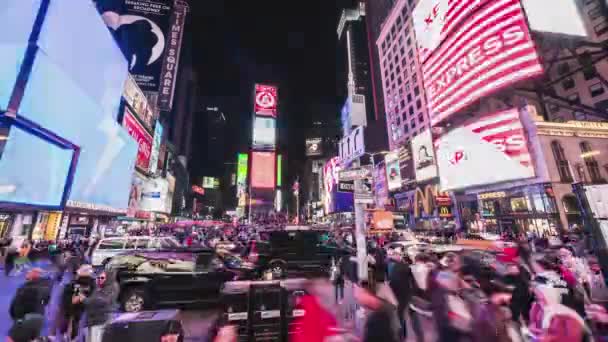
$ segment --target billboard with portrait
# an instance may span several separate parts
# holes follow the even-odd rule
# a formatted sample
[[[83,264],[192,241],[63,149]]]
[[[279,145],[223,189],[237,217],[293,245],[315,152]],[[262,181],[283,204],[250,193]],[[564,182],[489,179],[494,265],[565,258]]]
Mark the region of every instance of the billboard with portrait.
[[[251,186],[254,188],[258,188],[271,189],[275,187],[275,170],[276,156],[274,152],[261,152],[257,151],[252,153],[251,176]]]
[[[400,169],[399,156],[398,152],[392,152],[385,155],[385,161],[387,176],[386,174],[387,180],[387,184],[389,191],[400,189],[402,184],[401,171]]]
[[[461,21],[454,20],[453,27],[437,28],[431,23],[432,31],[446,32],[442,43],[428,43],[441,41],[441,37],[433,39],[422,34],[417,36],[418,45],[428,45],[429,53],[427,59],[422,58],[422,74],[428,102],[431,124],[435,125],[481,98],[513,84],[543,74],[543,69],[535,45],[529,32],[525,15],[519,0],[475,1],[453,1],[442,0],[437,13],[431,8],[431,18],[449,17],[467,13]],[[457,4],[464,4],[464,8],[457,10]],[[431,2],[420,2],[423,6]]]
[[[455,190],[521,179],[531,178],[535,176],[535,171],[532,159],[528,147],[526,135],[517,108],[481,117],[454,129],[440,137],[435,143],[437,152],[441,187],[442,191]]]
[[[130,135],[134,138],[138,145],[138,149],[136,162],[136,166],[144,172],[148,172],[150,166],[150,162],[152,150],[153,140],[152,136],[146,131],[144,127],[135,117],[128,108],[125,108],[123,121],[123,125],[127,130]]]
[[[237,184],[236,195],[239,202],[239,206],[244,206],[246,202],[245,200],[247,191],[247,184],[249,155],[244,153],[240,153],[237,157],[237,174],[236,178]],[[243,199],[243,201],[240,200]]]
[[[254,148],[259,149],[274,149],[276,145],[276,120],[273,118],[255,117],[254,121],[253,144]]]
[[[257,115],[264,116],[277,117],[278,109],[278,91],[277,87],[273,86],[260,84],[256,84],[254,91],[254,114]]]
[[[432,135],[430,129],[428,129],[412,139],[411,145],[414,164],[415,175],[417,182],[425,181],[437,177],[437,167],[435,155],[433,147]]]

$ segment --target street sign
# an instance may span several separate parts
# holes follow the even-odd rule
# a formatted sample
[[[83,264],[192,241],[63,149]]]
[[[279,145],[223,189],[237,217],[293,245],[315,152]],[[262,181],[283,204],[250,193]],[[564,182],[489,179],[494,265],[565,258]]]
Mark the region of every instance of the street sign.
[[[339,174],[339,180],[342,181],[351,181],[364,179],[372,176],[372,168],[369,166],[362,166],[362,167],[355,169],[348,170],[342,171]]]
[[[372,192],[372,188],[371,179],[367,178],[366,178],[357,184],[360,186],[354,190],[357,195],[370,195],[371,197]]]
[[[355,194],[355,196],[354,200],[355,204],[374,204],[374,200],[373,196],[363,195],[359,194]]]
[[[341,192],[353,193],[355,191],[355,187],[353,181],[340,181],[338,184],[338,191]]]

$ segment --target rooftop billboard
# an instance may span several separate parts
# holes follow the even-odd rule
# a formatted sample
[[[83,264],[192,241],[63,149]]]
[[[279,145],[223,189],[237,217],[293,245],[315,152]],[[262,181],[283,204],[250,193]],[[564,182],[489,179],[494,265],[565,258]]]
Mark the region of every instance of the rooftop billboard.
[[[265,116],[276,117],[278,112],[278,91],[277,87],[268,85],[257,84],[255,85],[254,106],[254,111],[255,115]]]

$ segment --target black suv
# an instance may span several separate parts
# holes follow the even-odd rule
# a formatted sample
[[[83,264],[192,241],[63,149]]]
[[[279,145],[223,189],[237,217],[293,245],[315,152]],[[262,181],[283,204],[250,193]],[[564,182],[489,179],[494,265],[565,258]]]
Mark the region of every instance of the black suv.
[[[177,306],[217,302],[222,285],[227,281],[238,279],[240,274],[244,271],[245,263],[240,263],[239,258],[231,256],[227,259],[219,255],[213,250],[181,250],[154,252],[136,252],[120,255],[113,258],[106,267],[117,272],[117,277],[120,287],[120,302],[123,310],[129,312],[135,312],[163,305]]]
[[[327,242],[322,236],[328,232],[321,230],[283,230],[279,231],[264,232],[265,241],[249,242],[244,255],[257,264],[262,273],[270,271],[273,279],[285,278],[287,275],[328,274],[331,270],[332,261],[336,262],[345,255],[349,255],[349,251],[345,250],[334,244]]]

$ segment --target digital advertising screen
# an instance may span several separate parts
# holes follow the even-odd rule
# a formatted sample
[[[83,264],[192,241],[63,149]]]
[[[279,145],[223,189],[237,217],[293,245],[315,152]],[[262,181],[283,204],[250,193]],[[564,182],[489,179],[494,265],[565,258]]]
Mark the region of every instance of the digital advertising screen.
[[[251,186],[254,188],[258,188],[271,189],[275,187],[275,168],[276,156],[274,152],[259,152],[252,152],[251,179]]]
[[[239,199],[239,203],[241,202],[240,200],[245,198],[247,191],[247,184],[249,155],[244,153],[240,153],[237,157],[237,198]],[[245,201],[242,202],[245,203]]]
[[[576,0],[523,0],[522,2],[531,30],[546,33],[553,33],[583,37],[587,36],[587,31],[584,23],[581,17],[578,5]]]
[[[432,135],[430,130],[427,130],[412,139],[411,145],[416,179],[418,181],[425,181],[437,177],[437,165],[435,157],[435,153],[433,147]]]
[[[253,144],[254,148],[259,149],[274,149],[276,145],[276,120],[272,118],[256,117],[254,121]]]
[[[277,176],[276,181],[277,187],[281,187],[282,185],[283,164],[283,159],[282,155],[277,155]]]
[[[310,139],[306,139],[306,156],[320,156],[323,154],[322,143],[322,139],[320,138],[308,138]]]
[[[42,139],[13,125],[8,136],[0,134],[5,143],[0,158],[0,202],[16,203],[25,204],[56,207],[60,206],[66,189],[67,180],[74,153],[74,149],[66,149]]]
[[[67,77],[76,83],[83,92],[101,107],[102,112],[117,119],[121,96],[123,92],[128,73],[128,63],[111,33],[103,21],[93,1],[51,1],[41,29],[37,44],[40,49],[36,55],[44,54],[51,61],[64,71]],[[47,83],[47,87],[53,87],[53,83]],[[93,41],[95,48],[90,48]],[[65,16],[69,12],[69,20]]]
[[[339,173],[342,169],[340,164],[340,160],[337,156],[328,160],[323,168],[323,191],[324,189],[323,197],[324,207],[326,213],[330,213],[334,212],[335,208],[335,196],[333,196],[333,193],[337,192],[337,188],[339,181]]]
[[[478,6],[479,1],[465,1],[473,6],[464,20],[458,23],[453,30],[447,32],[445,39],[422,64],[422,74],[428,100],[431,124],[435,125],[471,104],[482,97],[496,92],[519,81],[525,80],[543,74],[543,68],[528,29],[528,24],[519,0],[481,1],[486,5]],[[422,39],[418,44],[426,44]],[[453,4],[462,3],[453,0]],[[449,8],[446,13],[451,13]]]
[[[156,125],[154,131],[154,135],[150,158],[150,163],[149,172],[154,173],[158,170],[158,161],[162,139],[163,132],[163,128],[160,122],[156,122]]]
[[[147,132],[143,126],[135,117],[127,107],[125,107],[123,122],[123,126],[127,129],[128,133],[134,138],[138,145],[137,159],[136,164],[137,167],[146,172],[149,170],[152,150],[153,140],[152,136]]]
[[[415,170],[413,156],[411,146],[411,142],[408,142],[398,150],[399,158],[400,174],[401,176],[402,184],[408,185],[416,181]]]
[[[276,118],[278,110],[278,91],[277,87],[268,85],[257,84],[255,85],[254,106],[254,111],[255,115],[275,117]]]
[[[14,88],[20,68],[24,58],[28,43],[40,5],[40,1],[4,0],[0,9],[0,111],[7,109],[8,103]]]
[[[402,180],[400,172],[399,155],[397,152],[392,152],[385,155],[385,161],[387,176],[386,174],[387,180],[387,184],[389,191],[400,189],[402,184]]]
[[[535,176],[535,171],[531,155],[528,148],[526,135],[517,108],[485,116],[463,126],[456,128],[440,137],[435,143],[437,152],[441,187],[442,191],[455,190],[521,179],[531,178]]]

